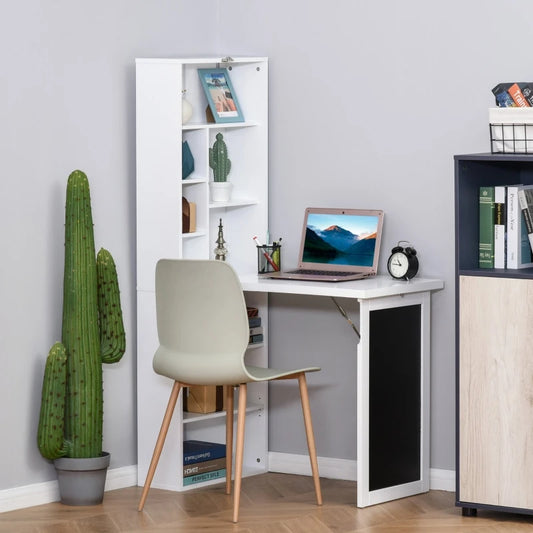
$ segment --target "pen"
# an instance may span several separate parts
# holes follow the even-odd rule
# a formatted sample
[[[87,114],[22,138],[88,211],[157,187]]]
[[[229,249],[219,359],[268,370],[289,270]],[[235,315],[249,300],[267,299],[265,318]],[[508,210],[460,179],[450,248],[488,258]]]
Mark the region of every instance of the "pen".
[[[275,271],[279,271],[279,268],[268,253],[264,250],[263,249],[263,254],[266,259],[274,269]],[[261,247],[263,246],[258,239],[257,236],[254,236],[253,239],[256,242],[257,246]]]

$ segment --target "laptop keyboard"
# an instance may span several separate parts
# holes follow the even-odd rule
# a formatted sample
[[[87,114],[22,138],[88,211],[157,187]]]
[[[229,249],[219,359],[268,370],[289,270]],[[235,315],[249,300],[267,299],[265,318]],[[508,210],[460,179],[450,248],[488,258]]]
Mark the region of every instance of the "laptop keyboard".
[[[297,269],[290,272],[296,274],[313,275],[336,276],[340,277],[341,276],[348,276],[353,275],[353,272],[341,271],[326,271],[322,270],[304,269]]]

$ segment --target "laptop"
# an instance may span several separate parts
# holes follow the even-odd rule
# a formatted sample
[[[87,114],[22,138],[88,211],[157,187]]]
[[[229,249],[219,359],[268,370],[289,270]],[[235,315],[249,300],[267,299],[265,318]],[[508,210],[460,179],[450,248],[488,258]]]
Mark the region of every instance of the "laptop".
[[[297,269],[293,270],[273,272],[264,276],[275,279],[282,279],[335,282],[360,279],[377,275],[378,264],[384,214],[382,210],[307,208],[305,212]]]

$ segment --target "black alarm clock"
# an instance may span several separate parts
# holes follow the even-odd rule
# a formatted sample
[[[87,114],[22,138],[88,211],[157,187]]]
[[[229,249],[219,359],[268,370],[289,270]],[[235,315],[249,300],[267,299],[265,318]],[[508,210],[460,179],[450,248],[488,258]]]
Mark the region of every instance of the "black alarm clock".
[[[387,267],[389,273],[394,279],[403,280],[410,280],[417,274],[419,266],[416,250],[406,241],[399,241],[397,246],[391,249],[391,254],[388,260]],[[402,242],[410,245],[405,247],[401,246]]]

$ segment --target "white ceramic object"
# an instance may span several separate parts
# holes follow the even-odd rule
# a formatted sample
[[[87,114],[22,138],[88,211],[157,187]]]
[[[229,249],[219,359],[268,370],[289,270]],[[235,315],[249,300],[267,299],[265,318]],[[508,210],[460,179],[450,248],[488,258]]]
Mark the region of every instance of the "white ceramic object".
[[[193,109],[192,105],[185,97],[185,95],[186,91],[183,91],[182,106],[182,124],[186,124],[191,118],[193,114]]]
[[[229,182],[216,182],[212,181],[214,182],[210,182],[211,202],[228,202],[231,197],[232,184]]]

